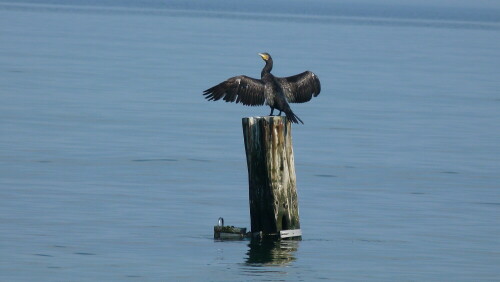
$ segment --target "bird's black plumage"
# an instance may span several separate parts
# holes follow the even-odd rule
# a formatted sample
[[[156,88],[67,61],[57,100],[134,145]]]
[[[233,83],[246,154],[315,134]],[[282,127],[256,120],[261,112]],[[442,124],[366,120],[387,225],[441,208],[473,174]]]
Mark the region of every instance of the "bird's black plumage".
[[[204,91],[205,98],[210,101],[216,101],[222,99],[227,102],[234,102],[249,106],[258,106],[266,104],[272,109],[270,115],[273,115],[274,109],[280,110],[279,115],[284,112],[289,120],[295,123],[302,122],[300,118],[294,114],[288,103],[304,103],[319,95],[321,88],[319,78],[313,73],[308,71],[289,77],[275,77],[271,72],[273,65],[273,61],[271,57],[268,53],[258,53],[266,63],[261,73],[261,79],[256,79],[243,75],[232,77],[221,83]]]

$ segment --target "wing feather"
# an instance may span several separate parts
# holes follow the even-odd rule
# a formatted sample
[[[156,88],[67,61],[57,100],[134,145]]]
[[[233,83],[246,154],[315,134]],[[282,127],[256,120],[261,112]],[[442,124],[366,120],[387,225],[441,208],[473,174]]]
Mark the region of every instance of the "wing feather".
[[[227,80],[215,86],[204,91],[203,94],[208,101],[216,101],[222,99],[227,102],[231,102],[242,103],[243,105],[252,106],[263,105],[265,101],[264,92],[264,83],[260,80],[242,75],[227,79]]]
[[[318,76],[313,73],[314,72],[307,71],[293,76],[287,77],[277,77],[280,84],[286,97],[288,102],[293,103],[303,103],[311,100],[314,95],[314,97],[318,96],[321,90],[321,85]]]

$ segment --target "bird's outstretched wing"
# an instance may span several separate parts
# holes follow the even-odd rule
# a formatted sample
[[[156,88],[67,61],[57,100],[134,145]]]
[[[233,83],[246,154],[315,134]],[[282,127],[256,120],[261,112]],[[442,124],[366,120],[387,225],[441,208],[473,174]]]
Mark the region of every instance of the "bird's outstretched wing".
[[[277,77],[280,84],[286,97],[288,102],[293,103],[303,103],[311,100],[314,95],[314,97],[318,96],[321,90],[321,85],[318,77],[314,73],[309,71],[304,72],[293,76],[287,77]]]
[[[222,99],[227,102],[232,102],[241,103],[244,105],[252,106],[263,105],[265,101],[264,92],[264,83],[260,80],[242,75],[227,79],[227,80],[215,86],[204,91],[205,98],[210,101],[215,101]]]

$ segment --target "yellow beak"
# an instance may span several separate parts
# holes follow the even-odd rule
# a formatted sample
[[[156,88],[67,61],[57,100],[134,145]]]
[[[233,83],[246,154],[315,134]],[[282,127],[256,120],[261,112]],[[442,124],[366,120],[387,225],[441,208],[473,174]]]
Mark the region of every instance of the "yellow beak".
[[[267,61],[269,58],[269,56],[265,54],[261,53],[258,53],[258,55],[262,57],[263,60]]]

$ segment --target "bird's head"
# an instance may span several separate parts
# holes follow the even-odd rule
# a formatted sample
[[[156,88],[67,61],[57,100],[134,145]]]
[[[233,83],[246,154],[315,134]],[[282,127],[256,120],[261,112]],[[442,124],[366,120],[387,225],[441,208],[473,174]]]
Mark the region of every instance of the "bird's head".
[[[258,53],[259,57],[260,55],[262,59],[267,62],[267,61],[271,59],[271,57],[269,53]]]

